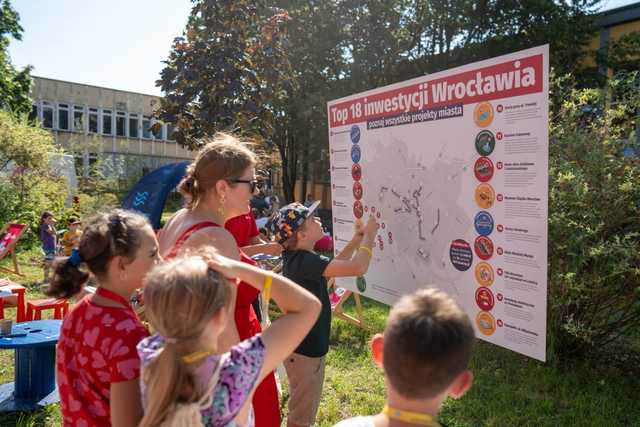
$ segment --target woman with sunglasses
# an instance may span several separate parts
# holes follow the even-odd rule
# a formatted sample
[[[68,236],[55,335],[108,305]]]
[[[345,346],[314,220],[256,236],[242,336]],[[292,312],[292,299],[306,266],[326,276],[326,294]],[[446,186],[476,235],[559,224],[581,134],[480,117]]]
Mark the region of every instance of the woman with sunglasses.
[[[224,256],[256,265],[253,260],[241,252],[232,234],[224,228],[225,223],[232,218],[246,214],[250,211],[249,203],[258,185],[255,175],[255,154],[236,138],[227,134],[218,134],[201,149],[188,169],[178,188],[186,200],[186,206],[171,217],[158,235],[161,255],[165,258],[172,258],[181,253],[191,251],[197,252],[200,247],[213,246]],[[250,303],[256,297],[254,288],[241,282],[231,295],[235,310],[234,317],[227,324],[227,330],[221,334],[217,347],[221,353],[226,352],[235,344],[261,332],[260,325]],[[254,410],[256,427],[278,427],[280,423],[279,405],[275,378],[273,373],[263,380],[256,390],[252,401]]]

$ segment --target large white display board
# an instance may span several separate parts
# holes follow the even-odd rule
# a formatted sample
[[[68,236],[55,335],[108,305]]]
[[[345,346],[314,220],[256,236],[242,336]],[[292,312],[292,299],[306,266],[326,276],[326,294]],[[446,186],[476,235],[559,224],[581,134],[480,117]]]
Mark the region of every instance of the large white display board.
[[[328,102],[334,237],[337,253],[352,236],[356,217],[364,220],[373,213],[380,223],[372,264],[364,278],[339,280],[340,285],[386,304],[392,304],[402,295],[428,285],[436,286],[455,297],[471,318],[479,338],[545,361],[547,271],[548,123],[548,46],[542,46],[445,71]]]

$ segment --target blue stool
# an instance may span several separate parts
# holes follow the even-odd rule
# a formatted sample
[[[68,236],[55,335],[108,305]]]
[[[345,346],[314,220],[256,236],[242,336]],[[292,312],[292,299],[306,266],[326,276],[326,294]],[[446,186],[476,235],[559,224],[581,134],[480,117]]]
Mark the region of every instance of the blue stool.
[[[62,320],[56,320],[35,321],[25,322],[14,325],[12,335],[25,333],[25,336],[11,337],[0,337],[0,349],[15,349],[15,381],[0,386],[0,411],[31,411],[59,401],[55,380],[55,347],[58,340]]]

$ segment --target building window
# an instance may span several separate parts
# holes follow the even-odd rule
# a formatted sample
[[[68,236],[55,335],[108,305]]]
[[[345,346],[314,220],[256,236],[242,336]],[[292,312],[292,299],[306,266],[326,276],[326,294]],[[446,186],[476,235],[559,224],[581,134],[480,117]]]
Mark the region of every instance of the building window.
[[[132,138],[138,138],[138,115],[136,114],[129,114],[129,137]]]
[[[89,108],[89,120],[88,122],[89,132],[94,133],[98,133],[98,110],[95,108]]]
[[[58,129],[63,130],[69,130],[69,106],[66,104],[58,104]]]
[[[84,132],[84,107],[82,106],[74,106],[73,126],[73,130],[77,132]]]
[[[151,128],[151,122],[150,117],[146,116],[143,116],[142,125],[142,137],[146,139],[151,139],[151,131],[150,126]]]
[[[167,140],[171,141],[175,141],[175,128],[173,125],[169,124],[167,124]]]
[[[162,140],[163,138],[163,131],[164,125],[161,125],[163,124],[157,122],[154,126],[154,130],[155,129],[153,132],[154,138],[157,140]]]
[[[112,125],[112,111],[110,110],[103,110],[102,115],[103,120],[102,133],[105,135],[111,135],[113,134]]]
[[[49,129],[53,128],[54,117],[54,113],[53,106],[49,102],[43,101],[42,104],[42,126]]]
[[[36,104],[33,104],[30,112],[28,118],[29,123],[35,123],[38,118],[38,108]]]
[[[126,137],[126,113],[122,112],[116,112],[116,136],[122,137]]]

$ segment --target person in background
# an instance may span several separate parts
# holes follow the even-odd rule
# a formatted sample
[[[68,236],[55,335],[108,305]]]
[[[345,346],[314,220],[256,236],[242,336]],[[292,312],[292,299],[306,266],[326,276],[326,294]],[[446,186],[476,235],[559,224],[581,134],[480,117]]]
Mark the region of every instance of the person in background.
[[[52,213],[48,211],[44,211],[41,216],[39,230],[39,235],[42,246],[42,250],[44,255],[43,264],[43,285],[47,285],[49,282],[49,272],[56,255],[57,241],[56,242],[57,234],[55,227],[56,221]]]
[[[80,230],[81,222],[75,217],[70,217],[68,221],[68,229],[63,235],[62,241],[63,253],[64,256],[70,256],[73,249],[78,247],[82,233],[81,228]]]

